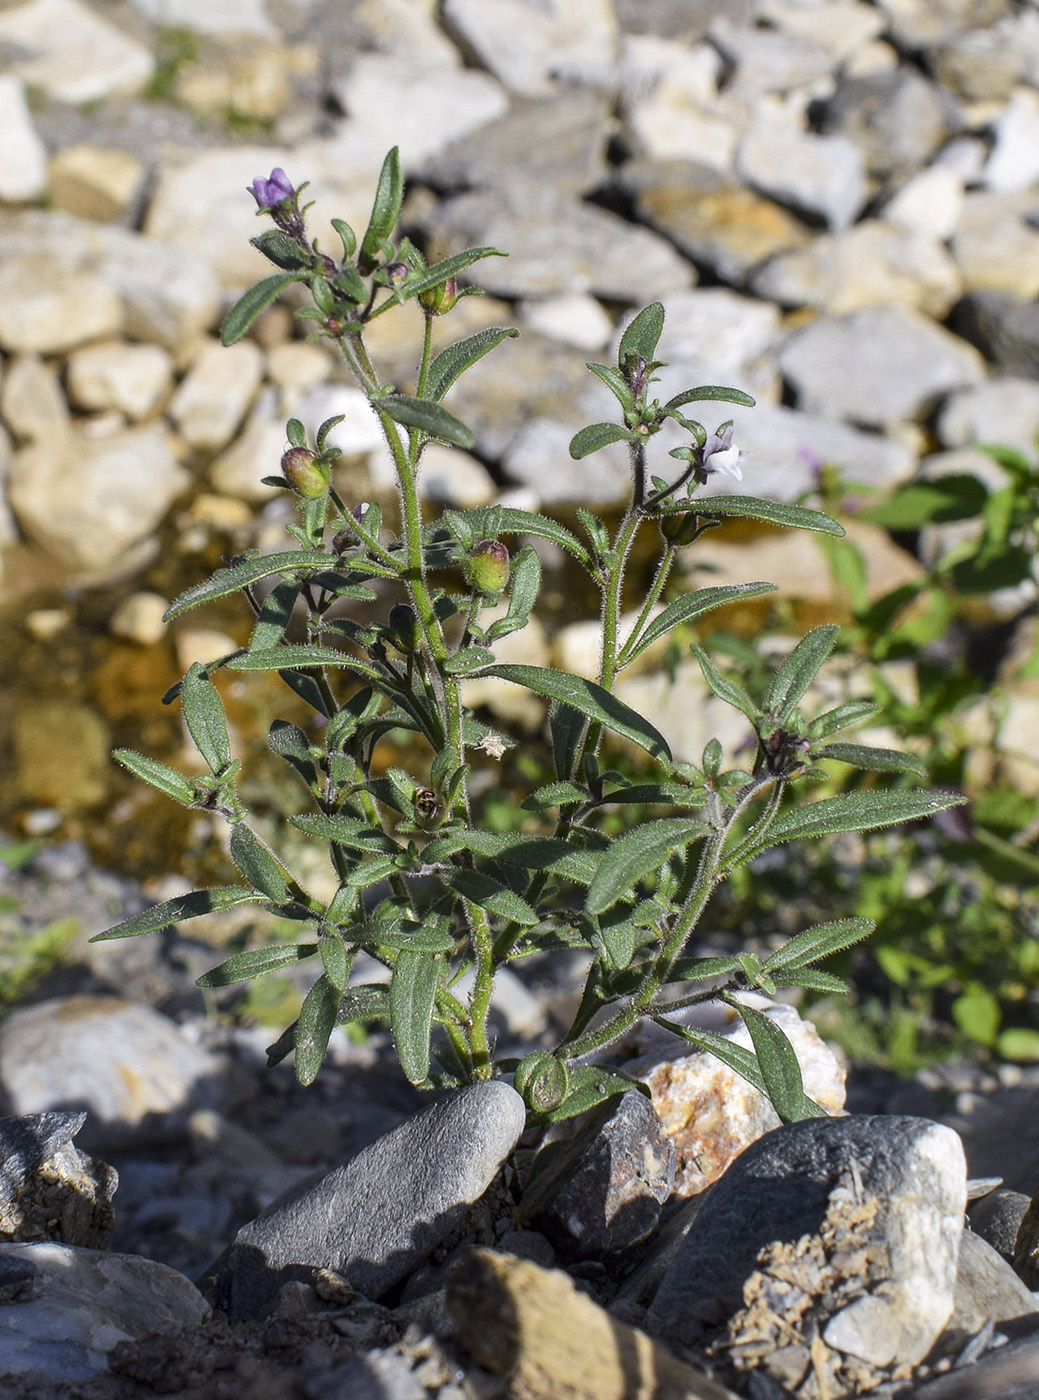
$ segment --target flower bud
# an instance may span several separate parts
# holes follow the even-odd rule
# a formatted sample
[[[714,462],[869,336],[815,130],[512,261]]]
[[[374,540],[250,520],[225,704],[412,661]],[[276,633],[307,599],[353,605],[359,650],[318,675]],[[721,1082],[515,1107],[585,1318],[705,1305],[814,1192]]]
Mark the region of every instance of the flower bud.
[[[391,642],[401,653],[410,654],[418,650],[422,641],[422,631],[417,617],[413,609],[408,604],[397,604],[391,608],[388,621]]]
[[[420,293],[418,299],[423,308],[435,315],[442,315],[452,310],[459,297],[456,278],[448,278],[444,283]]]
[[[686,545],[694,541],[699,527],[699,520],[695,512],[685,512],[669,514],[661,517],[660,522],[661,533],[666,541],[676,546]]]
[[[476,544],[464,564],[466,579],[476,592],[492,598],[498,597],[508,584],[510,573],[510,557],[506,546],[497,540],[485,540]]]
[[[281,461],[282,473],[293,489],[304,499],[313,499],[321,496],[328,489],[330,478],[329,467],[320,461],[312,451],[305,447],[291,447],[283,455]]]

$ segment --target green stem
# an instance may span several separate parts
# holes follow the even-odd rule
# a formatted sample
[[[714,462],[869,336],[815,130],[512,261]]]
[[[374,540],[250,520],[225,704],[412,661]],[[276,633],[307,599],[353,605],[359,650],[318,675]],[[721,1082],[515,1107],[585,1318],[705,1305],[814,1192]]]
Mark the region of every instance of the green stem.
[[[636,646],[663,589],[669,575],[676,553],[674,546],[669,544],[661,558],[652,584],[635,625],[621,650],[616,663],[618,671],[628,664],[631,650]]]
[[[469,1008],[469,1033],[474,1079],[485,1080],[491,1078],[491,1058],[487,1030],[487,1021],[494,984],[495,966],[493,940],[485,912],[481,907],[465,901],[466,913],[471,926],[475,961],[475,980]]]

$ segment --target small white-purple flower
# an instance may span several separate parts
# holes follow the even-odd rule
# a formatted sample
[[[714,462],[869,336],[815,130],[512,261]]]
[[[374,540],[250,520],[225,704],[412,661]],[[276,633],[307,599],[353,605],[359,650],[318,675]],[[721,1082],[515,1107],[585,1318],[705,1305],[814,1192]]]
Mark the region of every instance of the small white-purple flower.
[[[726,473],[738,481],[742,480],[741,462],[748,459],[738,446],[733,443],[733,425],[729,424],[719,433],[709,434],[702,450],[701,472],[703,477],[719,472]]]

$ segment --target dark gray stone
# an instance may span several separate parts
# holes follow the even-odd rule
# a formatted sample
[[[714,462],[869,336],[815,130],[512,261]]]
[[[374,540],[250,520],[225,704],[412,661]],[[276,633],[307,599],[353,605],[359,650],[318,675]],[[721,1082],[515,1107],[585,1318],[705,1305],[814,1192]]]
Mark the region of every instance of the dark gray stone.
[[[70,1245],[106,1248],[114,1219],[112,1201],[119,1179],[113,1168],[80,1152],[72,1142],[86,1120],[85,1112],[50,1112],[0,1119],[0,1240],[11,1242],[53,1240]]]
[[[841,134],[851,139],[861,151],[871,174],[883,177],[895,174],[907,174],[922,165],[946,137],[948,129],[943,104],[936,90],[913,68],[901,67],[895,70],[844,79],[825,109],[823,128],[827,134]]]
[[[669,1343],[695,1347],[727,1335],[726,1345],[741,1352],[749,1366],[761,1363],[780,1384],[791,1383],[791,1370],[818,1359],[835,1394],[847,1386],[847,1370],[878,1384],[896,1365],[921,1361],[951,1315],[966,1188],[962,1147],[955,1133],[927,1120],[880,1116],[811,1119],[782,1127],[752,1143],[716,1184],[665,1275],[647,1316],[647,1330]],[[780,1328],[774,1338],[761,1323]]]
[[[210,1270],[205,1283],[234,1319],[266,1314],[283,1284],[293,1280],[310,1281],[317,1269],[333,1270],[370,1298],[377,1299],[414,1270],[461,1223],[467,1207],[483,1195],[525,1126],[525,1111],[519,1095],[501,1080],[467,1086],[405,1122],[317,1181],[278,1201],[240,1230],[228,1251]]]
[[[532,1178],[521,1203],[522,1213],[564,1253],[574,1257],[596,1257],[625,1250],[650,1236],[673,1187],[675,1172],[675,1148],[648,1096],[634,1089],[605,1104],[573,1140],[553,1144],[535,1159]]]
[[[913,1389],[912,1400],[1036,1400],[1039,1371],[1039,1328],[1023,1336],[1017,1336],[1004,1345],[990,1351],[974,1364],[950,1372]]]
[[[998,291],[982,291],[968,295],[956,309],[953,324],[958,333],[973,343],[988,359],[1008,372],[1029,379],[1039,379],[1039,301],[1023,301],[1007,293]]]
[[[1009,1264],[1013,1263],[1016,1239],[1021,1222],[1029,1205],[1029,1197],[1023,1193],[1000,1187],[982,1198],[971,1203],[968,1209],[970,1227],[973,1232],[984,1240]]]
[[[1007,1262],[981,1236],[966,1228],[962,1237],[957,1273],[953,1311],[945,1330],[945,1334],[952,1334],[958,1346],[964,1345],[990,1319],[998,1325],[1037,1311],[1037,1300]]]

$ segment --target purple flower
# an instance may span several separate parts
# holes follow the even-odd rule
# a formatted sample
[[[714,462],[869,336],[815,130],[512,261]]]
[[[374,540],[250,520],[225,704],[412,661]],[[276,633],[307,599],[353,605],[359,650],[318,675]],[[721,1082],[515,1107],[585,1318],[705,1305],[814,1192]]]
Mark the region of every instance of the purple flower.
[[[747,456],[733,442],[733,426],[729,423],[721,433],[709,434],[702,450],[702,459],[699,473],[702,479],[717,472],[723,472],[738,480],[742,480],[741,460],[747,460]]]
[[[270,209],[284,200],[293,198],[295,191],[284,170],[278,166],[272,170],[269,178],[257,177],[248,189],[255,199],[260,210]]]

